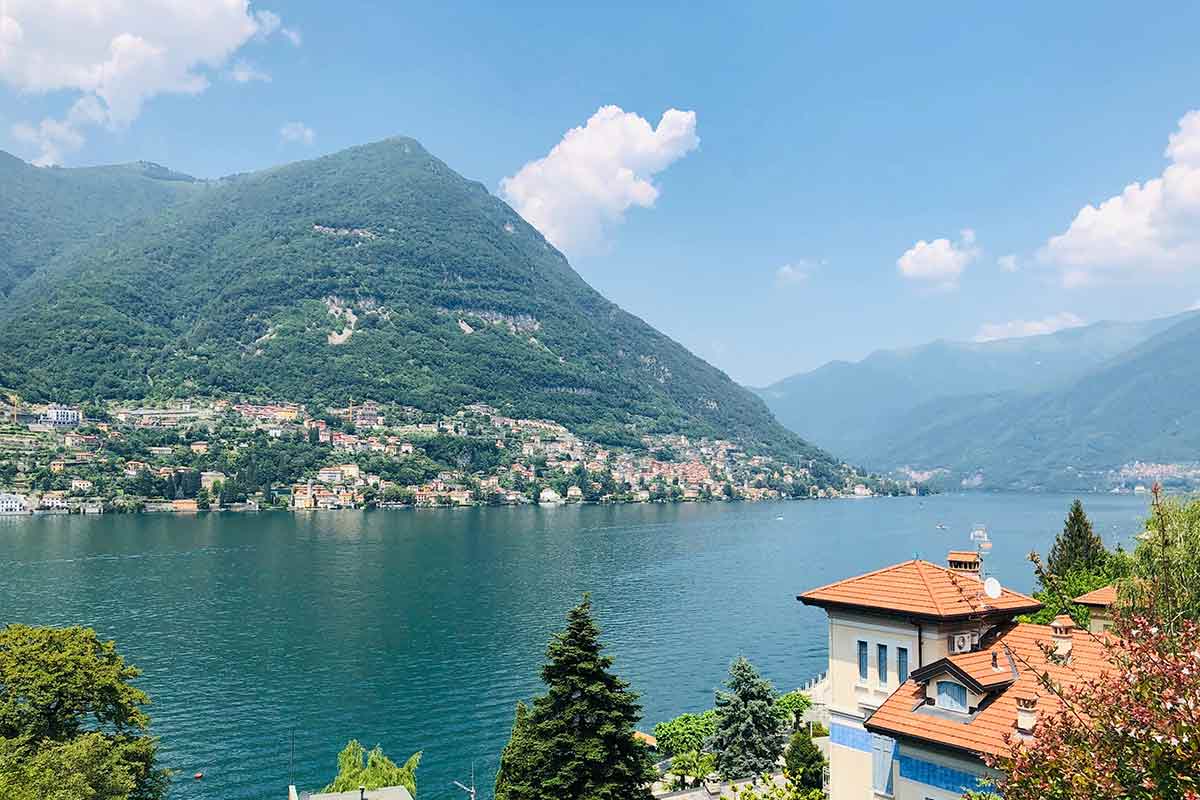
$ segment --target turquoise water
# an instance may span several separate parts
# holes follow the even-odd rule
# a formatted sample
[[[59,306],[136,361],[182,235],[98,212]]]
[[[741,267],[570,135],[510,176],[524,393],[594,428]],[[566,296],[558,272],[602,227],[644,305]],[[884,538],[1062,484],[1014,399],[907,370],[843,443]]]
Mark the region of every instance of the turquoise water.
[[[173,800],[285,798],[293,731],[296,785],[315,791],[333,776],[336,753],[350,737],[381,746],[398,761],[424,750],[417,783],[421,800],[455,797],[449,781],[468,777],[473,762],[486,799],[516,701],[538,691],[537,673],[547,639],[582,593],[589,590],[618,671],[642,694],[646,728],[677,713],[706,709],[732,658],[744,653],[781,688],[793,688],[826,667],[824,613],[801,606],[794,596],[807,588],[918,555],[940,563],[950,547],[966,547],[971,525],[986,522],[996,543],[990,568],[1009,587],[1028,591],[1034,581],[1024,554],[1048,548],[1066,513],[1069,496],[981,495],[766,504],[665,505],[196,516],[0,517],[0,622],[94,626],[145,672],[140,683],[155,699],[151,711],[166,765],[177,771]],[[1101,496],[1084,499],[1097,528],[1111,545],[1131,533],[1147,511],[1145,498]]]

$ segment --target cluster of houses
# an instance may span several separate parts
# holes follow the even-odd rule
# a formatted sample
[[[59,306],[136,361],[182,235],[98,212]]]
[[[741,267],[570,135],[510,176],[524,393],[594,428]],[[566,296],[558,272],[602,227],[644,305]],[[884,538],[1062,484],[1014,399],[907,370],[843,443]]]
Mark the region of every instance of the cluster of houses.
[[[478,403],[448,415],[432,415],[409,408],[360,403],[311,414],[301,404],[282,402],[259,404],[195,399],[156,406],[109,405],[102,421],[86,420],[81,409],[67,406],[5,406],[0,433],[0,466],[17,464],[17,479],[6,485],[0,513],[43,511],[101,512],[111,504],[114,484],[144,475],[166,482],[200,470],[201,487],[215,499],[218,487],[231,477],[203,466],[212,447],[227,457],[241,446],[237,440],[220,441],[219,431],[260,432],[272,439],[305,439],[313,445],[328,446],[329,462],[235,505],[226,501],[223,507],[254,511],[269,501],[298,510],[327,510],[382,505],[459,506],[478,504],[685,501],[716,499],[767,500],[788,497],[860,497],[874,494],[864,482],[852,481],[838,487],[817,485],[806,462],[791,464],[761,455],[750,455],[735,442],[674,435],[644,436],[638,449],[607,447],[584,438],[553,421],[515,418]],[[483,465],[447,462],[435,476],[405,484],[387,478],[389,469],[368,470],[359,465],[419,459],[441,437],[458,437],[497,454]],[[140,498],[137,509],[151,511],[192,511],[206,507],[194,492],[185,496]],[[113,445],[147,429],[176,431],[177,444],[114,449]],[[21,485],[21,476],[43,470],[58,478],[39,487]],[[99,478],[111,495],[102,496]]]

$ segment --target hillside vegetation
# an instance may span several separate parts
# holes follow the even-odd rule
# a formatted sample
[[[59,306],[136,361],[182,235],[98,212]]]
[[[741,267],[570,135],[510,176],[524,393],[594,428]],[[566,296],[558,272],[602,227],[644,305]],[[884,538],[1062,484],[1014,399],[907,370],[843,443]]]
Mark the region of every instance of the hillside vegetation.
[[[411,139],[396,138],[318,159],[210,183],[122,233],[61,256],[46,248],[47,263],[18,285],[0,322],[0,382],[33,399],[79,401],[94,399],[232,395],[336,403],[373,399],[444,412],[472,402],[485,402],[519,416],[554,419],[603,442],[634,443],[645,432],[674,432],[736,438],[750,446],[814,462],[818,474],[836,469],[833,459],[778,424],[758,397],[590,288],[544,238],[480,184],[465,180]]]
[[[103,167],[70,169],[34,167],[0,150],[0,243],[0,298],[12,291],[15,286],[73,246],[92,241],[121,225],[151,215],[202,187],[195,179],[148,162]]]
[[[779,418],[806,435],[819,437],[873,468],[947,469],[955,485],[961,480],[991,488],[1106,488],[1109,471],[1133,461],[1192,462],[1200,459],[1200,414],[1185,387],[1200,387],[1200,314],[1191,313],[1137,323],[1102,323],[1050,335],[983,343],[939,342],[919,348],[877,353],[857,364],[836,363],[760,391]]]

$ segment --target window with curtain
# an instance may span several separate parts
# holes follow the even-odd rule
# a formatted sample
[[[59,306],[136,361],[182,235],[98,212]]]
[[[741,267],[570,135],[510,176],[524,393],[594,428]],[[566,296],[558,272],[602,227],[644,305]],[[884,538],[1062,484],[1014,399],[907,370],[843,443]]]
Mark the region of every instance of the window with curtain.
[[[868,659],[868,645],[866,641],[859,640],[857,643],[858,649],[858,656],[859,678],[861,682],[867,682],[869,670]]]
[[[907,648],[901,647],[897,649],[897,663],[898,681],[902,684],[907,681],[909,673],[908,658],[908,653]]]
[[[964,713],[968,711],[967,705],[966,688],[958,683],[947,681],[938,681],[937,686],[937,703],[938,707],[948,710]]]

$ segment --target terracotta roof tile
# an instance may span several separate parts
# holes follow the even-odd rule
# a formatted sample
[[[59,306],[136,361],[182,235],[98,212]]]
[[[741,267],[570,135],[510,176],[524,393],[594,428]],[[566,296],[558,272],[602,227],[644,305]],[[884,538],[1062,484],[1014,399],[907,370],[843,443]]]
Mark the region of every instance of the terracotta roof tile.
[[[912,560],[811,590],[797,597],[802,603],[822,607],[842,607],[892,612],[942,620],[994,615],[1001,613],[1009,616],[1039,609],[1042,605],[1031,597],[1005,589],[999,598],[992,600],[983,595],[983,584],[974,577],[962,575],[942,566],[920,560]]]
[[[1068,688],[1079,681],[1100,676],[1111,666],[1101,641],[1084,631],[1075,630],[1072,637],[1072,655],[1067,663],[1047,659],[1042,647],[1052,645],[1050,626],[1010,623],[997,633],[988,635],[981,650],[947,659],[982,683],[988,676],[1000,676],[991,667],[993,651],[1002,665],[1011,651],[1018,675],[1014,682],[1009,672],[1007,685],[1002,684],[992,690],[990,699],[973,716],[955,720],[952,715],[921,713],[926,697],[924,685],[912,679],[893,693],[866,722],[867,729],[895,736],[906,736],[980,754],[1001,755],[1009,749],[1005,737],[1015,731],[1018,698],[1039,696],[1038,707],[1041,720],[1056,711],[1059,704],[1054,694],[1042,693],[1037,675],[1045,671],[1054,682]]]
[[[1107,608],[1115,604],[1117,597],[1116,585],[1109,585],[1075,598],[1073,602],[1086,606]]]

